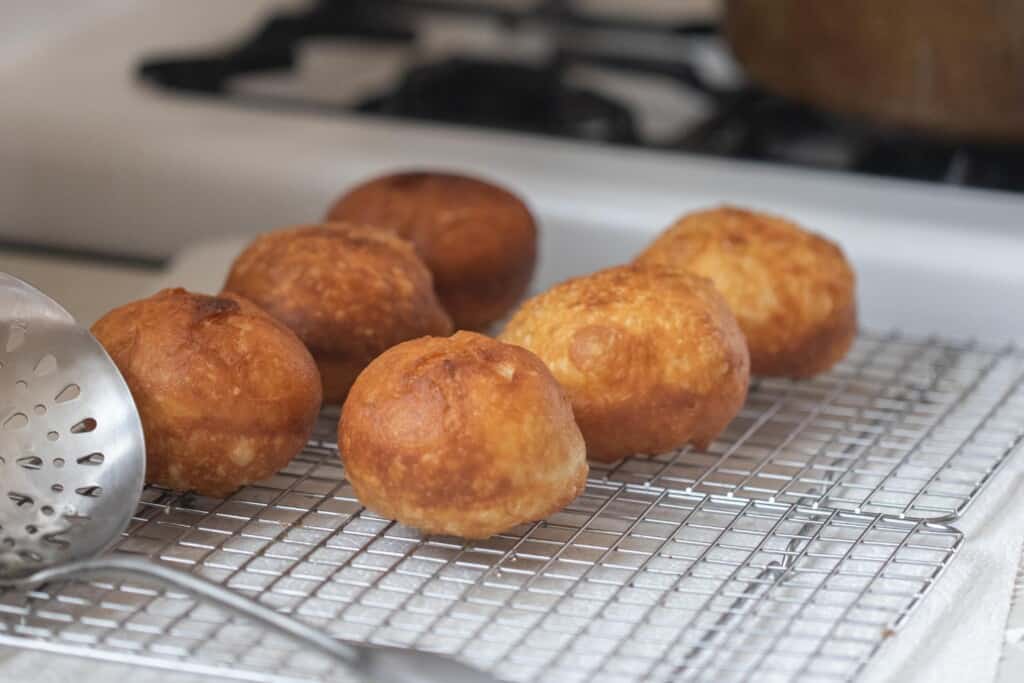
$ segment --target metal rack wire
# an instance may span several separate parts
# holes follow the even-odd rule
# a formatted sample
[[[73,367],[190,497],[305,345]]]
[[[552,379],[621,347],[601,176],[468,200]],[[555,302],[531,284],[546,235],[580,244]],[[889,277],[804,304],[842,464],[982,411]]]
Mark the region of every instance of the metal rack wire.
[[[481,542],[422,535],[362,509],[346,481],[335,443],[336,414],[325,414],[309,447],[278,475],[219,500],[149,489],[118,550],[141,553],[218,581],[344,638],[445,651],[512,681],[744,680],[756,671],[760,680],[850,680],[901,625],[957,552],[962,535],[947,522],[962,512],[1024,437],[1024,357],[1019,352],[890,337],[864,337],[836,371],[806,383],[760,380],[740,417],[704,454],[685,450],[594,469],[586,491],[563,512]],[[259,681],[338,679],[328,662],[160,585],[112,580],[45,586],[29,594],[0,594],[0,643]]]
[[[744,410],[705,453],[683,450],[646,459],[631,458],[593,472],[605,479],[754,500],[808,503],[841,510],[895,515],[912,519],[949,520],[959,517],[997,467],[1022,439],[1024,355],[1009,349],[997,350],[893,337],[862,336],[846,359],[834,371],[809,381],[757,380]]]

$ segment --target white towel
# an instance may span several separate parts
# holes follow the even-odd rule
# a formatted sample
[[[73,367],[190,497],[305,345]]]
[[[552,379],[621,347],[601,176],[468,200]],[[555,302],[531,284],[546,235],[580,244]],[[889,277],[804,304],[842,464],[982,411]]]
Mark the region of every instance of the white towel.
[[[935,683],[972,681],[994,681],[1001,653],[1010,601],[1024,537],[1024,454],[1020,447],[960,521],[952,523],[966,535],[963,545],[947,569],[904,626],[876,655],[865,670],[864,682]],[[1024,680],[1023,669],[1016,680]]]

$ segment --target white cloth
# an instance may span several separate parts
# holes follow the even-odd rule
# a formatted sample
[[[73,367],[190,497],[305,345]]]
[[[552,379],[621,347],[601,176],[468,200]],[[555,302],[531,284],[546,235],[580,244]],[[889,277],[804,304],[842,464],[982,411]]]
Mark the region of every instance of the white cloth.
[[[960,521],[953,523],[965,536],[962,548],[901,630],[888,641],[867,666],[863,682],[933,683],[995,680],[1003,642],[1010,600],[1024,539],[1024,471],[1024,454],[1018,449]]]

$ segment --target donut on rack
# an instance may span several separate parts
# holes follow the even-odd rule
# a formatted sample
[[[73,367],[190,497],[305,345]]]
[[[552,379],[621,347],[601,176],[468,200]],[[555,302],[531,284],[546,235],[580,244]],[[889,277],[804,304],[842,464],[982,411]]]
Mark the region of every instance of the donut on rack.
[[[527,350],[470,332],[458,332],[450,337],[425,337],[397,345],[374,360],[358,377],[344,406],[339,423],[338,441],[347,476],[361,502],[372,510],[426,532],[482,539],[525,522],[538,520],[564,507],[583,490],[588,470],[584,443],[567,397],[543,362]]]
[[[537,353],[567,391],[591,458],[608,462],[635,453],[653,454],[691,443],[704,448],[738,412],[745,400],[749,377],[749,354],[735,318],[708,279],[678,270],[621,266],[567,281],[522,304],[499,338]]]
[[[437,300],[429,271],[408,243],[385,231],[358,225],[340,223],[285,228],[259,237],[232,264],[224,289],[248,298],[293,330],[311,351],[321,374],[325,402],[342,404],[355,378],[375,356],[399,342],[430,334],[450,334],[452,322]]]
[[[826,371],[842,359],[854,341],[857,327],[854,272],[838,245],[782,218],[731,207],[723,207],[687,214],[661,234],[636,260],[637,264],[676,268],[711,278],[736,316],[749,345],[752,372],[757,375],[805,378]]]
[[[477,178],[434,171],[417,171],[391,174],[371,180],[352,189],[338,199],[328,212],[327,220],[351,221],[391,230],[412,243],[434,276],[434,284],[442,305],[451,316],[457,329],[482,329],[505,316],[525,293],[533,272],[537,256],[537,226],[524,201],[508,190]]]
[[[170,488],[223,498],[240,487],[275,474],[301,450],[310,435],[321,404],[321,388],[316,366],[307,349],[289,329],[249,302],[229,292],[215,297],[191,293],[183,289],[166,289],[153,296],[113,309],[93,325],[92,331],[118,367],[132,393],[143,427],[147,454],[146,481]]]

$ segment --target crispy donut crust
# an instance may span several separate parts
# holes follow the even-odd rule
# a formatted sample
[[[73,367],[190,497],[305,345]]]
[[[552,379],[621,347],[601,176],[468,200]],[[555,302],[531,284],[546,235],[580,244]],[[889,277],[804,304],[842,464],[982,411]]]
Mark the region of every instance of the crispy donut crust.
[[[426,532],[482,539],[522,523],[540,519],[564,507],[584,489],[588,470],[584,443],[566,396],[546,366],[530,352],[471,332],[458,332],[449,338],[427,337],[397,345],[374,360],[357,379],[344,406],[339,423],[339,445],[348,478],[361,502],[372,510]]]
[[[256,306],[230,293],[214,297],[190,293],[182,289],[166,289],[153,296],[113,309],[93,325],[92,332],[112,357],[128,384],[141,417],[147,450],[146,481],[177,490],[194,490],[204,495],[224,497],[241,486],[268,477],[286,465],[304,446],[312,430],[321,402],[320,381],[313,358],[295,335]]]
[[[339,198],[328,212],[327,219],[348,221],[390,229],[412,242],[434,276],[435,287],[442,304],[452,317],[456,328],[480,330],[505,316],[523,296],[531,280],[537,257],[537,226],[524,201],[505,189],[474,178],[438,172],[412,171],[376,178],[354,188]]]
[[[726,304],[707,279],[676,270],[622,266],[567,281],[524,303],[499,337],[504,341],[522,346],[538,354],[566,390],[592,459],[610,461],[636,453],[660,453],[688,443],[705,448],[744,405],[749,379],[749,358],[742,334]]]
[[[342,403],[357,375],[374,357],[399,342],[425,335],[451,333],[451,321],[436,299],[430,273],[408,243],[381,230],[350,224],[333,224],[283,229],[260,236],[235,260],[224,287],[256,303],[295,332],[310,350],[320,369],[325,402]]]
[[[652,264],[683,269],[710,278],[725,298],[744,331],[750,351],[752,371],[755,375],[807,378],[830,369],[846,355],[856,335],[857,321],[854,271],[837,245],[782,218],[731,207],[723,207],[687,214],[661,234],[636,260],[639,265]]]

